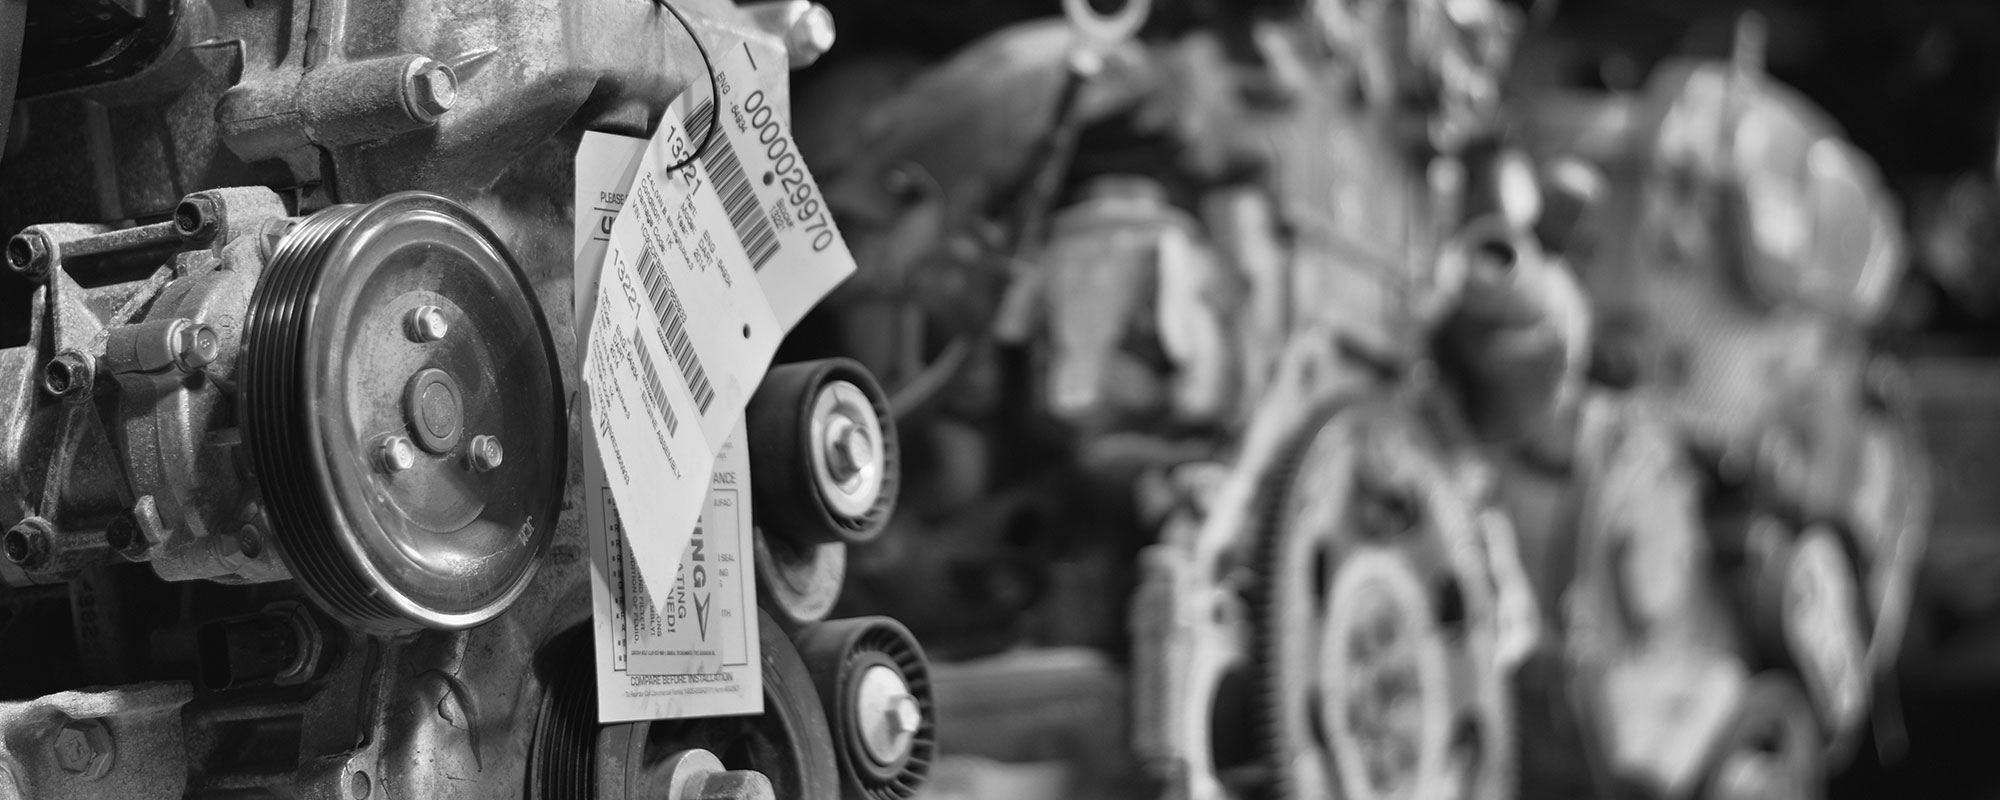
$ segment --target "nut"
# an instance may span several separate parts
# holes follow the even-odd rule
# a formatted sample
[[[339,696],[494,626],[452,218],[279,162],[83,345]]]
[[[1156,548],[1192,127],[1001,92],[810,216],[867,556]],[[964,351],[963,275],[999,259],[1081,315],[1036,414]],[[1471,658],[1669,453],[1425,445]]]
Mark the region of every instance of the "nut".
[[[48,561],[52,545],[53,527],[47,520],[40,517],[28,517],[10,528],[0,540],[0,548],[9,562],[27,569],[37,569]]]
[[[14,271],[32,280],[39,280],[47,277],[50,258],[50,249],[46,239],[40,232],[28,231],[16,235],[10,240],[6,252],[8,264]]]
[[[217,206],[212,198],[197,195],[185,198],[175,209],[173,217],[175,230],[182,238],[193,239],[205,238],[213,234],[217,226]]]
[[[419,58],[414,61],[406,76],[406,96],[412,116],[428,124],[454,107],[457,95],[456,76],[449,66],[427,58]]]
[[[90,397],[94,386],[95,359],[89,355],[76,351],[65,351],[58,354],[44,367],[43,386],[50,393],[68,402],[82,402]]]
[[[65,772],[90,780],[100,779],[110,772],[114,754],[112,737],[102,721],[95,719],[69,721],[59,730],[52,742],[56,763]]]

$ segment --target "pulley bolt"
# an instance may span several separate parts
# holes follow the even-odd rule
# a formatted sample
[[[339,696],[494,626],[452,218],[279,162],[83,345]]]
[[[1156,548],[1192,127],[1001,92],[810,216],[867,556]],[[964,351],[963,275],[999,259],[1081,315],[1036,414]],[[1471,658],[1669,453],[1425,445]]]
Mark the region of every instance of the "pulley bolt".
[[[0,540],[0,548],[9,562],[27,569],[38,569],[48,560],[54,532],[53,527],[47,520],[40,517],[28,517],[10,528]]]
[[[422,343],[435,342],[445,338],[449,328],[442,309],[434,305],[423,305],[411,311],[406,319],[405,329],[407,335],[413,342]]]
[[[921,708],[899,670],[877,663],[866,668],[856,686],[856,715],[861,724],[861,742],[870,758],[881,764],[891,764],[908,755],[916,734],[922,723]]]
[[[920,705],[914,696],[905,694],[892,700],[886,715],[890,731],[896,735],[915,733],[921,724],[922,716]]]
[[[707,776],[691,800],[775,800],[775,790],[769,778],[761,772],[750,770],[729,770]]]
[[[497,437],[490,435],[479,435],[474,437],[469,444],[471,464],[477,471],[484,472],[498,468],[503,463],[504,455],[503,447]]]
[[[386,472],[393,473],[411,469],[416,463],[416,447],[409,437],[397,435],[384,437],[378,449],[378,459],[380,467]]]
[[[406,74],[405,85],[405,97],[413,117],[426,123],[431,122],[455,106],[457,92],[455,72],[448,66],[428,58],[417,58],[411,64]]]
[[[114,755],[112,737],[102,721],[95,719],[69,721],[63,726],[51,742],[56,763],[63,771],[87,780],[97,780],[109,773]]]
[[[820,3],[810,3],[788,26],[783,37],[789,67],[795,70],[811,66],[835,44],[836,32],[831,12]]]
[[[94,359],[89,355],[75,351],[65,351],[56,355],[44,368],[43,383],[45,389],[53,395],[70,402],[80,402],[90,397],[94,383]]]
[[[846,483],[874,464],[876,456],[876,449],[864,426],[844,413],[835,417],[829,424],[826,456],[830,475],[836,483]]]
[[[219,338],[215,330],[205,323],[190,322],[176,328],[174,340],[175,358],[179,367],[186,372],[198,371],[215,360],[219,352]]]

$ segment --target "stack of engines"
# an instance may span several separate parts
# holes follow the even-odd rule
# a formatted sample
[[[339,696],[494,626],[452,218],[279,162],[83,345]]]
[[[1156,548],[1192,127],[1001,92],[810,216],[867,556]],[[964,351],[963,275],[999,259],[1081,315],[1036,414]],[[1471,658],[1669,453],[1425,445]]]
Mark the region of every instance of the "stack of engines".
[[[886,380],[912,471],[896,536],[855,554],[857,602],[902,610],[931,645],[970,655],[1022,644],[1089,644],[1129,651],[1134,754],[1173,797],[1592,796],[1813,797],[1864,729],[1877,684],[1892,673],[1927,524],[1929,489],[1907,389],[1869,339],[1903,270],[1899,223],[1879,175],[1819,112],[1741,59],[1663,66],[1646,92],[1601,97],[1545,90],[1502,99],[1501,79],[1520,20],[1496,4],[1407,1],[1145,19],[1147,3],[1002,28],[934,67],[892,52],[849,57],[819,79],[799,123],[862,262],[825,328]]]

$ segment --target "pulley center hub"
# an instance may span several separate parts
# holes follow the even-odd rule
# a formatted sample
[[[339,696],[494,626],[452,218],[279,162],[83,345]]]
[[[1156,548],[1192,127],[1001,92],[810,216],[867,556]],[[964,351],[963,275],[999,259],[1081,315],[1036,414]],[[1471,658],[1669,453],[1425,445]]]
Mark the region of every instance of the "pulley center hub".
[[[811,448],[812,466],[821,494],[835,512],[858,519],[870,512],[882,495],[886,478],[880,444],[883,434],[880,421],[866,394],[852,383],[842,380],[831,382],[821,389],[812,409]]]
[[[430,453],[443,453],[455,447],[462,436],[464,415],[461,390],[450,374],[438,368],[428,368],[418,372],[411,380],[405,394],[405,417],[416,441]]]
[[[908,755],[922,719],[921,710],[905,679],[893,668],[878,664],[868,668],[856,683],[856,712],[859,719],[863,743],[870,757],[881,764],[891,764]]]
[[[1449,671],[1441,637],[1424,584],[1404,556],[1386,549],[1365,549],[1351,554],[1338,568],[1329,593],[1321,647],[1321,707],[1323,729],[1333,732],[1330,748],[1349,796],[1361,798],[1427,796],[1418,785],[1443,774],[1447,750]]]

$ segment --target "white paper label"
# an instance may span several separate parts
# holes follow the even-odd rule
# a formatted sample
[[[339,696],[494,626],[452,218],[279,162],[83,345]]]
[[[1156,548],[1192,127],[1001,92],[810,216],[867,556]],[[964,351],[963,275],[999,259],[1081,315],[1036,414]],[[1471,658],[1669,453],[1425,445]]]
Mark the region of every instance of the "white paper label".
[[[583,437],[586,529],[591,552],[592,614],[600,722],[759,713],[762,709],[761,648],[757,634],[748,466],[740,424],[717,456],[704,508],[675,570],[649,581],[635,559],[593,437]],[[646,140],[592,132],[586,133],[576,161],[576,319],[587,320],[595,305],[599,272],[612,230],[647,145]]]
[[[755,601],[749,473],[740,427],[718,456],[706,504],[675,572],[647,573],[634,561],[614,497],[596,469],[588,469],[587,501],[591,503],[592,587],[600,722],[757,713],[762,711],[762,673]]]

